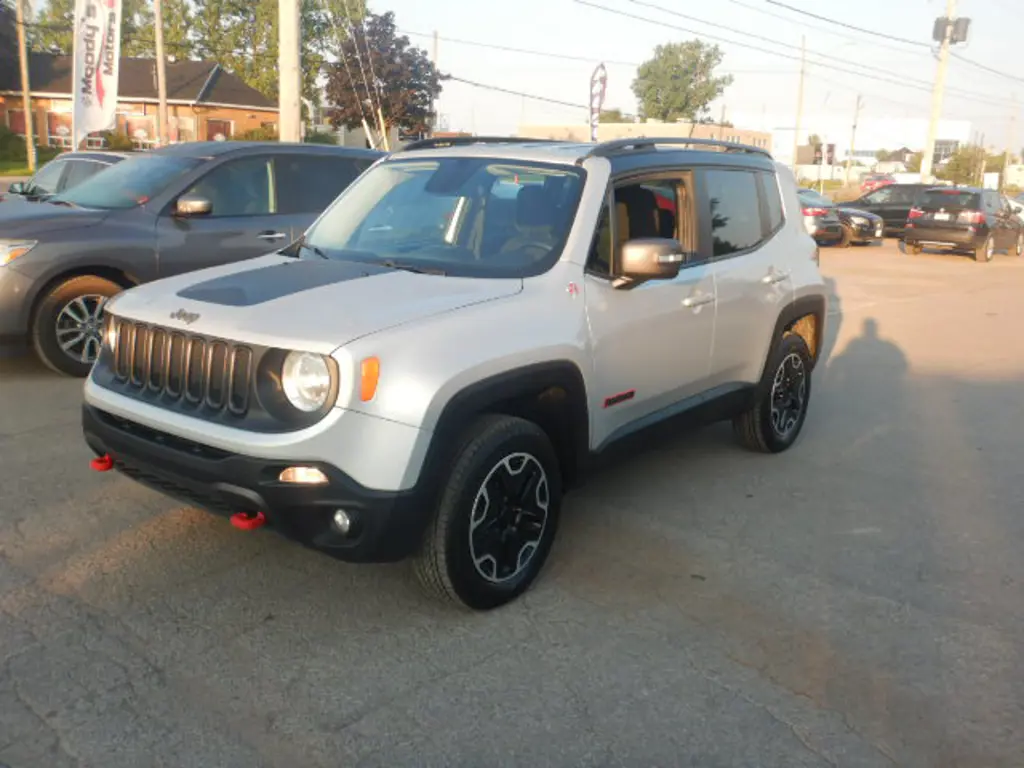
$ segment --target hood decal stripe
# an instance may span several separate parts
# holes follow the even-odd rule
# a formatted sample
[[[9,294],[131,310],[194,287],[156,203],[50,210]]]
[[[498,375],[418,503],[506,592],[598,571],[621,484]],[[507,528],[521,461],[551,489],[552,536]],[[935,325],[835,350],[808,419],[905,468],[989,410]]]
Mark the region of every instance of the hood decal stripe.
[[[394,271],[379,265],[346,261],[301,259],[284,263],[229,274],[183,288],[176,294],[181,298],[224,306],[249,307],[325,286]]]

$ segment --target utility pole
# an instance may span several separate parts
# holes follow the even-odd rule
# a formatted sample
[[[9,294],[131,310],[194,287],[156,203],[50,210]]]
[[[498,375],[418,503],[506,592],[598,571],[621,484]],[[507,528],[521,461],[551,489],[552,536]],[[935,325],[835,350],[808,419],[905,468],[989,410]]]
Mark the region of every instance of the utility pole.
[[[156,64],[158,99],[158,138],[160,146],[167,146],[169,142],[169,128],[167,108],[166,83],[162,11],[162,0],[154,0],[154,23]]]
[[[24,5],[28,0],[15,0],[17,33],[19,53],[25,132],[26,152],[29,171],[34,174],[36,167],[36,159],[30,91],[28,54],[27,50],[25,28],[25,10]]]
[[[433,30],[431,61],[436,71],[439,64],[439,35],[437,30]],[[431,120],[431,134],[436,133],[438,128],[438,118],[435,101],[432,95],[430,107],[432,117]],[[521,123],[523,119],[522,114],[525,110],[525,106],[521,105]]]
[[[300,0],[279,0],[279,140],[283,142],[301,142],[301,104],[300,100],[301,86],[300,53]]]
[[[985,134],[981,133],[979,148],[979,156],[977,176],[977,186],[982,187],[984,186],[984,177],[987,155],[985,148]]]
[[[806,52],[805,47],[806,39],[804,35],[801,38],[801,62],[797,101],[797,106],[794,137],[793,166],[794,174],[797,175],[798,155],[799,141],[801,126],[803,107],[804,86],[805,74],[805,56]]]
[[[1009,121],[1009,130],[1004,156],[1003,170],[1000,180],[1000,191],[1004,191],[1007,184],[1006,180],[1008,175],[1008,171],[1011,161],[1011,148],[1014,144],[1016,140],[1016,125],[1017,103],[1016,93],[1012,94],[1012,109]]]
[[[938,125],[941,116],[943,99],[946,77],[950,55],[950,43],[953,32],[953,25],[956,9],[956,0],[946,0],[946,20],[945,31],[940,46],[936,75],[932,97],[932,106],[927,138],[921,165],[921,181],[927,183],[931,180]]]
[[[844,184],[848,186],[850,179],[850,174],[853,156],[855,149],[856,134],[859,117],[859,113],[862,105],[862,98],[860,93],[857,96],[853,123],[852,128],[850,146],[846,163]]]

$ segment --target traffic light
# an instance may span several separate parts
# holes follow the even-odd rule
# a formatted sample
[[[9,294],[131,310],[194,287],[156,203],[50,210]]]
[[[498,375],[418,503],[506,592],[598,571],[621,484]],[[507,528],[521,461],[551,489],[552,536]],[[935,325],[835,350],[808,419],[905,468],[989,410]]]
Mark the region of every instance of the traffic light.
[[[825,164],[833,165],[835,161],[835,144],[830,142],[827,146],[827,150]]]
[[[818,165],[822,164],[823,160],[823,145],[820,143],[815,143],[814,146],[814,164]]]

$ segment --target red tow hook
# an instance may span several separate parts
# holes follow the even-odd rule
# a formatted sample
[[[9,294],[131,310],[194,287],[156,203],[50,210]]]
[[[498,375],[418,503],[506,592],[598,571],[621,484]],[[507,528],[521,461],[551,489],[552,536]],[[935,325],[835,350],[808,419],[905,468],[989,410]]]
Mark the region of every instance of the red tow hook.
[[[114,463],[112,458],[108,453],[95,458],[90,461],[90,468],[95,471],[100,472],[105,472],[113,469]]]
[[[262,526],[266,523],[266,518],[262,512],[256,512],[253,516],[245,512],[240,512],[231,515],[230,520],[231,524],[238,529],[246,531],[254,530]]]

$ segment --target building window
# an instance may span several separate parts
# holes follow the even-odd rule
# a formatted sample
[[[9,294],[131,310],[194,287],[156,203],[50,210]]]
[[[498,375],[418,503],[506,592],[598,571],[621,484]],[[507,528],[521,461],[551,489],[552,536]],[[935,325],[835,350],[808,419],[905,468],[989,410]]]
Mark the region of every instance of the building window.
[[[65,149],[69,149],[73,148],[73,141],[71,133],[71,114],[66,112],[58,113],[52,111],[47,113],[47,124],[48,142],[50,146]]]
[[[24,136],[25,132],[25,122],[23,110],[8,109],[7,114],[8,126],[13,133]]]

